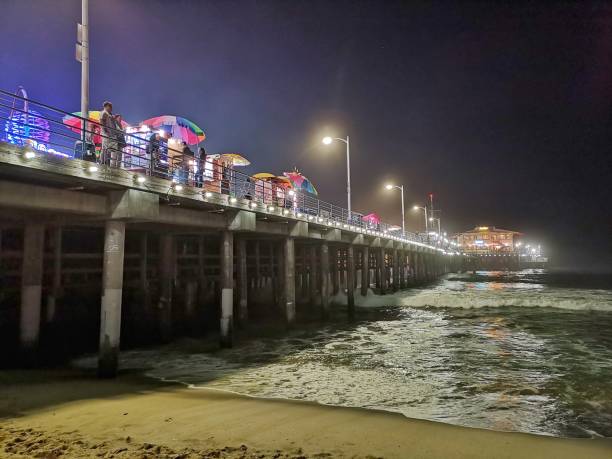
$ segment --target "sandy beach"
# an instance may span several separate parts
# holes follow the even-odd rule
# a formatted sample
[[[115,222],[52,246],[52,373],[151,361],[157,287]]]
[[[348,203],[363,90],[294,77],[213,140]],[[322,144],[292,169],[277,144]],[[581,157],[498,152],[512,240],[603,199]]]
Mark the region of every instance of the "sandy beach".
[[[85,457],[144,458],[241,458],[358,457],[415,458],[612,458],[612,441],[605,439],[563,439],[525,434],[497,432],[453,426],[440,423],[410,419],[391,413],[359,409],[329,407],[310,403],[275,400],[263,400],[210,389],[190,389],[180,385],[160,383],[136,374],[125,374],[115,380],[98,380],[93,375],[69,371],[0,372],[0,457],[80,458]]]

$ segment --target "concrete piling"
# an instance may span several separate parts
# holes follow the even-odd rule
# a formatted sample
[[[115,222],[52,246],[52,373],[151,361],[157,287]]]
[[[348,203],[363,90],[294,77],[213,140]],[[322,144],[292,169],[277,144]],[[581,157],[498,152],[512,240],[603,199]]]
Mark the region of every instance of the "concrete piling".
[[[347,292],[347,299],[348,313],[349,319],[353,319],[355,315],[355,301],[354,297],[355,283],[355,270],[354,249],[352,244],[347,247],[346,262]]]
[[[173,298],[174,276],[176,259],[174,235],[170,234],[164,234],[160,236],[159,263],[159,273],[160,293],[158,305],[159,315],[159,323],[160,335],[163,342],[170,342],[172,335],[172,306]]]
[[[320,248],[321,270],[321,300],[322,314],[325,319],[329,316],[329,302],[330,270],[329,247],[327,243],[323,242]]]
[[[369,286],[370,282],[369,256],[369,249],[366,245],[362,250],[362,257],[361,280],[361,296],[367,296]]]
[[[56,315],[57,301],[61,293],[61,282],[62,278],[61,274],[62,266],[62,238],[63,232],[61,226],[53,229],[51,236],[51,240],[53,253],[52,282],[50,292],[47,298],[46,317],[46,322],[51,324],[54,320]]]
[[[284,284],[284,294],[285,312],[287,324],[291,326],[295,323],[296,315],[295,294],[296,290],[295,281],[295,247],[293,238],[288,237],[284,241],[284,274],[283,278]]]
[[[229,231],[223,231],[221,239],[221,261],[220,265],[221,287],[221,307],[220,330],[220,343],[222,347],[232,347],[233,343],[233,238],[233,233]]]
[[[399,266],[399,256],[398,251],[397,249],[393,249],[392,256],[392,265],[393,291],[398,291],[399,289],[399,281],[400,277]]]
[[[380,248],[378,254],[377,266],[380,278],[380,294],[386,294],[387,278],[387,270],[385,260],[385,252],[383,248]]]
[[[102,284],[103,291],[101,305],[100,341],[99,346],[98,371],[99,377],[113,377],[117,374],[121,326],[121,313],[124,263],[125,222],[118,220],[107,220],[105,227]]]
[[[33,363],[39,340],[41,309],[42,280],[45,225],[37,223],[27,223],[24,230],[21,292],[20,327],[20,341],[23,355],[24,363]]]
[[[238,263],[237,276],[238,287],[239,305],[239,325],[245,325],[248,318],[248,308],[247,299],[248,291],[247,268],[247,253],[246,240],[243,238],[239,238],[237,246],[237,259]]]
[[[317,249],[315,245],[311,245],[309,249],[309,281],[310,299],[310,303],[312,306],[316,306],[320,298],[318,295],[317,268]]]

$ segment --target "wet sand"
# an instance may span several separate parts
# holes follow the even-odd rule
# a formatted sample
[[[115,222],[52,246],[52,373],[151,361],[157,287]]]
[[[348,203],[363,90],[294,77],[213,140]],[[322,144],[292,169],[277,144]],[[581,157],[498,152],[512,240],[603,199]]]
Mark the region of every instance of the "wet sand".
[[[401,415],[369,410],[331,407],[303,402],[257,399],[209,389],[190,389],[183,386],[161,383],[133,374],[125,374],[114,380],[98,380],[91,375],[68,371],[0,372],[0,457],[80,458],[91,457],[136,458],[320,458],[324,457],[445,458],[612,458],[612,441],[608,439],[563,439],[516,433],[506,433],[460,427],[427,421],[408,419]]]

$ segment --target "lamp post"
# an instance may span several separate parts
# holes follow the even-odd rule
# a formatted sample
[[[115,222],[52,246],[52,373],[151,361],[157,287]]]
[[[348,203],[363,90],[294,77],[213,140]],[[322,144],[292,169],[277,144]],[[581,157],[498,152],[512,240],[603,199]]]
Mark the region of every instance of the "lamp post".
[[[89,120],[89,0],[82,0],[82,22],[78,29],[79,33],[77,38],[81,41],[77,45],[80,51],[81,73],[81,117],[85,120]],[[87,128],[87,123],[83,121],[83,128],[82,133],[83,137],[82,142],[82,148],[84,148]]]
[[[438,218],[430,217],[429,220],[431,222],[437,221],[437,225],[438,229],[437,233],[439,238],[441,237],[440,220],[440,218]]]
[[[405,217],[404,196],[404,190],[403,185],[397,186],[398,185],[388,184],[384,187],[388,190],[393,190],[394,188],[400,190],[401,194],[401,201],[402,223],[402,230],[403,236],[406,234],[405,229]]]
[[[425,225],[425,231],[427,238],[428,243],[429,241],[428,223],[427,206],[422,206],[414,205],[413,208],[415,210],[422,210],[424,211]]]
[[[346,152],[347,174],[347,195],[348,213],[348,217],[350,221],[351,217],[351,200],[350,171],[350,147],[349,136],[346,137],[346,139],[342,138],[334,138],[327,136],[322,139],[323,144],[329,145],[335,140],[340,141],[345,143],[346,147]]]

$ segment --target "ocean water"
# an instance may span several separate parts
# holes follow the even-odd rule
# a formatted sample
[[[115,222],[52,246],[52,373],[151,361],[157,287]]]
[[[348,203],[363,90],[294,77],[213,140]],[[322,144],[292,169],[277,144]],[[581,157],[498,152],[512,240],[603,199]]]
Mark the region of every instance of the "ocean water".
[[[355,323],[332,323],[315,329],[297,330],[284,337],[249,340],[232,349],[209,353],[190,352],[180,345],[121,353],[122,368],[148,368],[147,373],[153,377],[179,381],[198,387],[218,388],[255,396],[315,401],[324,404],[381,409],[401,413],[407,416],[467,426],[569,437],[612,436],[612,283],[609,278],[570,274],[557,275],[538,270],[515,272],[481,272],[474,274],[449,275],[434,285],[385,296],[355,297],[365,311]]]

